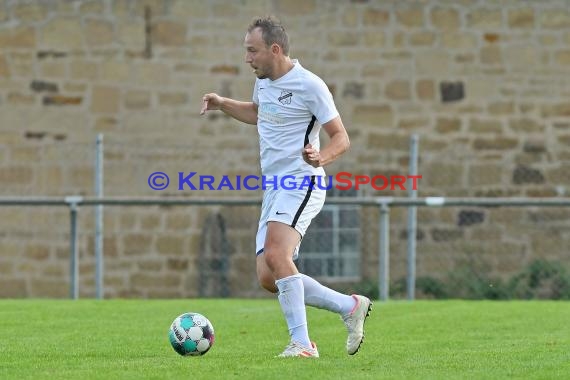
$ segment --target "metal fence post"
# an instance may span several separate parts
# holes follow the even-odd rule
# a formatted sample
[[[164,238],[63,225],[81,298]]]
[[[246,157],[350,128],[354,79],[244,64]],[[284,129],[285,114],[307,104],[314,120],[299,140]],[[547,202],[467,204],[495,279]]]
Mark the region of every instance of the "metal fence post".
[[[389,206],[385,203],[381,203],[380,208],[380,215],[379,254],[379,298],[383,301],[387,301],[389,297]]]
[[[416,206],[408,206],[407,225],[407,296],[408,300],[415,300],[415,295],[416,261],[416,245],[417,223],[417,210]],[[418,173],[418,135],[412,135],[410,139],[410,150],[409,173],[410,176],[416,176]],[[418,183],[410,178],[408,181],[408,194],[410,199],[416,199],[418,191],[413,187],[413,183]]]
[[[96,298],[101,299],[104,297],[103,273],[104,269],[103,258],[103,204],[95,205],[95,235],[94,239],[95,261],[96,259],[95,266]],[[103,170],[104,166],[103,161],[103,134],[98,134],[96,141],[95,168],[95,196],[100,199],[103,197]]]
[[[78,284],[79,278],[79,261],[77,247],[77,221],[78,203],[82,201],[82,196],[70,196],[65,198],[65,202],[69,204],[70,210],[70,299],[79,299],[79,288]]]

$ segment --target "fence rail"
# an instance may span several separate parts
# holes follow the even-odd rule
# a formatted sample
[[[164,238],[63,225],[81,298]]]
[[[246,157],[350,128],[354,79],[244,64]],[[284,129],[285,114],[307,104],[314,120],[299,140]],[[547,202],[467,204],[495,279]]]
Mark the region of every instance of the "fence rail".
[[[547,207],[570,207],[570,197],[560,198],[464,198],[442,197],[420,197],[416,198],[396,197],[377,197],[355,198],[329,197],[326,203],[332,205],[349,205],[374,206],[379,208],[378,232],[379,264],[378,272],[379,276],[378,288],[380,300],[387,300],[389,296],[389,269],[390,255],[389,248],[390,208],[395,207],[407,207],[411,211],[418,207],[438,207],[457,206],[480,207],[528,207],[532,206]],[[77,216],[80,206],[182,206],[232,205],[237,206],[260,205],[261,199],[255,198],[216,198],[194,197],[190,198],[126,197],[95,197],[67,196],[65,197],[0,197],[0,206],[68,206],[70,211],[70,298],[77,299],[79,294],[78,287],[78,279],[79,271],[77,245],[78,228],[77,223]],[[102,265],[103,257],[97,257],[96,270],[96,278],[103,278]],[[98,298],[101,298],[103,285],[100,279],[96,285]],[[408,287],[413,286],[414,280],[409,278],[414,273],[408,273]],[[408,289],[408,298],[413,299],[413,289]],[[416,257],[415,252],[409,257]]]

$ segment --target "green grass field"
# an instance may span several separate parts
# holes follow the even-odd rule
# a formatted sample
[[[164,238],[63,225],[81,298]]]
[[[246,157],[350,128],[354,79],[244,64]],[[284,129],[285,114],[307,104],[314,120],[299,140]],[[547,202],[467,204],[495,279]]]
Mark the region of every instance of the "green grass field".
[[[416,379],[570,379],[570,302],[425,301],[376,303],[366,326],[366,340],[358,354],[351,357],[344,352],[345,330],[338,316],[321,310],[310,309],[308,315],[311,338],[318,343],[321,359],[275,359],[289,340],[277,300],[229,300],[192,299],[188,300],[0,300],[0,379],[230,379]],[[176,316],[187,311],[201,312],[210,319],[216,329],[216,344],[204,357],[180,357],[170,346],[167,335],[168,326]]]

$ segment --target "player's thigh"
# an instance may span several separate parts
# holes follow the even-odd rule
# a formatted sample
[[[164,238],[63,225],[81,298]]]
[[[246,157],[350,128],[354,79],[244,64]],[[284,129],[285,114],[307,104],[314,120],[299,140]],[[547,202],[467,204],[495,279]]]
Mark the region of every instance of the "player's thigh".
[[[266,241],[265,239],[264,253],[268,261],[268,257],[277,256],[284,259],[292,259],[293,254],[297,245],[299,244],[301,237],[300,233],[296,229],[285,223],[275,221],[271,221],[267,223]]]

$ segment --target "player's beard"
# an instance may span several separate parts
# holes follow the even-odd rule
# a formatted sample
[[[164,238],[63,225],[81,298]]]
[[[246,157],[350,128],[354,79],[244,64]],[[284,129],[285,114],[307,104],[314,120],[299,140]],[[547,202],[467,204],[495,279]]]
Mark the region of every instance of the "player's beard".
[[[260,79],[265,79],[269,77],[267,70],[263,70],[261,67],[257,67],[254,72],[257,78]]]

